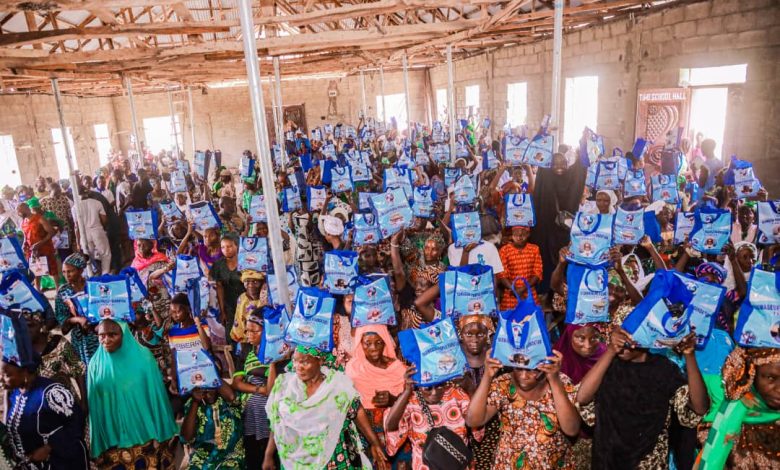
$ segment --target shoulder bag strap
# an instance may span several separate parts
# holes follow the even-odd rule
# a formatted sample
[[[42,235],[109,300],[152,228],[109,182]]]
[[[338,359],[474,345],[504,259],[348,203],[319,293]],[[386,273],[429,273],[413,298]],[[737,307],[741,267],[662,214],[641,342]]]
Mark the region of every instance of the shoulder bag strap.
[[[415,393],[420,404],[422,410],[431,429],[435,428],[434,427],[434,422],[431,411],[419,390],[416,390]]]

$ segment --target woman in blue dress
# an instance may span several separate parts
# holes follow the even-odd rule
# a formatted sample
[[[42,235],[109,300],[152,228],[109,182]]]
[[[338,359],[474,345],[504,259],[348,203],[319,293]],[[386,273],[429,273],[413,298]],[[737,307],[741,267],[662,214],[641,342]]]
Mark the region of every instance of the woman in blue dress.
[[[4,350],[0,378],[3,388],[8,391],[8,401],[6,405],[6,426],[19,468],[34,470],[69,470],[90,469],[86,446],[83,437],[84,423],[82,413],[72,393],[58,382],[39,376],[36,371],[41,358],[33,354],[31,342],[23,323],[14,318],[13,325],[17,351]]]

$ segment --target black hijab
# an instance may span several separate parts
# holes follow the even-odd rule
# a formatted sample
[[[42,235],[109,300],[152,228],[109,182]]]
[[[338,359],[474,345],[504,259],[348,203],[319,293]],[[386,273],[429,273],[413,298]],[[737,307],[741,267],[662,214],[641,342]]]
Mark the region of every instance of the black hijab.
[[[687,383],[677,366],[665,357],[651,353],[645,362],[634,362],[624,361],[617,358],[611,363],[595,396],[596,418],[593,443],[592,462],[592,469],[634,469],[644,457],[648,455],[656,445],[658,437],[663,431],[671,400],[678,388]]]
[[[562,175],[556,175],[552,169],[540,168],[536,176],[533,200],[536,218],[536,224],[531,233],[530,241],[539,247],[542,260],[543,270],[542,280],[537,287],[537,292],[546,292],[549,287],[549,280],[557,264],[559,250],[570,241],[569,231],[557,225],[555,220],[559,210],[564,210],[576,215],[582,197],[587,171],[578,159],[574,164],[567,168]]]

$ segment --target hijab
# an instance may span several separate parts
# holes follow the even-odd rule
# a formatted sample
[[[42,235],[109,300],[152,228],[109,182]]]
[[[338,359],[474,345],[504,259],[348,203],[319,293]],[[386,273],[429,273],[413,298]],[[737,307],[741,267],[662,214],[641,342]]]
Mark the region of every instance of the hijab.
[[[385,325],[369,325],[360,327],[355,330],[355,340],[353,344],[352,357],[345,367],[345,374],[352,379],[353,383],[359,394],[364,408],[373,409],[372,399],[377,391],[387,391],[392,395],[397,396],[404,390],[406,366],[396,357],[395,344]],[[383,356],[392,359],[388,367],[384,369],[376,367],[369,362],[363,349],[362,339],[365,334],[377,334],[384,342]]]
[[[563,333],[554,346],[554,349],[562,353],[563,357],[562,360],[561,371],[570,378],[573,384],[578,384],[587,373],[604,353],[608,349],[602,341],[592,356],[586,358],[577,353],[572,346],[573,336],[576,331],[590,325],[582,325],[568,324]]]
[[[158,251],[157,248],[157,241],[154,240],[150,256],[148,258],[144,258],[136,240],[134,244],[135,255],[131,264],[131,267],[135,268],[139,273],[153,264],[159,262],[169,263],[167,255]]]
[[[137,342],[125,322],[118,322],[122,330],[122,346],[111,354],[101,346],[89,362],[87,382],[87,392],[89,407],[91,454],[94,459],[112,447],[123,449],[146,443],[152,440],[162,443],[177,435],[178,429],[157,362],[151,352]]]

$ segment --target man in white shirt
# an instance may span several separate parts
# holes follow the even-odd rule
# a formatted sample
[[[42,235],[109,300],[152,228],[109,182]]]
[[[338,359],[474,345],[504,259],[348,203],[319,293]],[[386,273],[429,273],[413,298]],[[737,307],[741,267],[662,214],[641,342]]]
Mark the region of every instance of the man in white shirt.
[[[104,227],[107,222],[107,216],[102,204],[98,200],[89,198],[85,195],[89,191],[83,187],[79,207],[82,222],[84,226],[78,226],[79,229],[84,229],[87,246],[82,246],[81,251],[87,253],[91,259],[100,261],[101,265],[102,274],[107,274],[110,272],[111,258],[111,250],[107,235]],[[72,210],[73,219],[77,220],[75,206]],[[77,233],[77,240],[81,242],[80,234]]]

